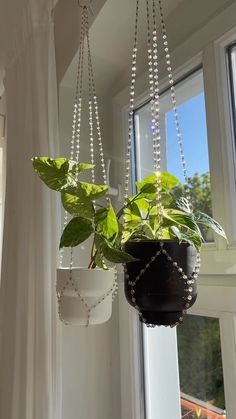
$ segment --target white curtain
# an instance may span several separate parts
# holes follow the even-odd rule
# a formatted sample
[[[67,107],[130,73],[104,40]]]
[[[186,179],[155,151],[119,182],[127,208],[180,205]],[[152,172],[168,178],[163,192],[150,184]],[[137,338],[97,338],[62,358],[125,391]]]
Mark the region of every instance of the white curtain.
[[[30,158],[37,155],[58,156],[58,149],[56,81],[53,30],[51,14],[51,4],[47,1],[34,0],[29,2],[19,19],[19,24],[12,37],[11,47],[7,60],[5,84],[7,107],[7,139],[6,192],[3,249],[1,288],[0,287],[0,419],[61,419],[61,395],[60,326],[58,321],[55,291],[55,274],[58,256],[58,227],[60,223],[56,194],[46,189],[33,170]]]

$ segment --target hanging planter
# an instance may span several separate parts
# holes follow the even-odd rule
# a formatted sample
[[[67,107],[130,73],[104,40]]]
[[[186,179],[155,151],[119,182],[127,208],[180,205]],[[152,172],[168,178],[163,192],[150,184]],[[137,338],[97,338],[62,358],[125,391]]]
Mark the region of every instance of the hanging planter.
[[[61,254],[60,258],[62,263],[64,248],[70,248],[70,267],[64,268],[58,268],[57,290],[59,313],[60,318],[65,324],[83,325],[87,326],[102,323],[108,320],[111,314],[111,303],[117,292],[116,273],[115,268],[109,268],[110,263],[126,263],[135,259],[123,250],[120,245],[118,220],[109,198],[105,205],[100,199],[107,197],[108,189],[107,185],[84,182],[80,180],[80,174],[93,168],[92,164],[79,162],[64,158],[36,157],[32,159],[34,168],[42,181],[50,188],[60,193],[63,206],[66,212],[65,226],[60,241]],[[88,268],[73,267],[73,248],[84,243],[88,238],[92,238],[91,257]],[[71,217],[68,222],[68,213]]]
[[[58,268],[57,273],[57,292],[59,304],[59,315],[60,319],[63,323],[84,326],[100,324],[108,321],[112,313],[112,303],[114,292],[116,288],[116,273],[115,269],[104,270],[98,268],[94,269],[82,268]]]
[[[202,226],[209,228],[226,239],[224,231],[218,223],[206,214],[199,212],[194,213],[190,204],[186,198],[178,195],[180,184],[177,178],[169,173],[154,172],[141,182],[136,182],[138,193],[127,199],[127,203],[124,210],[123,239],[125,251],[137,260],[125,264],[125,292],[128,302],[138,310],[141,321],[149,325],[175,325],[183,320],[183,315],[190,306],[195,302],[197,295],[197,288],[196,281],[200,266],[200,258],[199,253],[203,240],[200,228]],[[158,201],[157,186],[157,182],[160,195]]]
[[[88,8],[84,5],[82,13],[81,38],[76,94],[73,116],[70,158],[33,157],[33,166],[40,179],[50,188],[60,193],[62,205],[65,210],[64,227],[60,242],[60,268],[58,272],[57,292],[60,319],[66,323],[88,326],[106,321],[111,315],[111,301],[118,290],[111,264],[125,264],[125,290],[128,301],[138,311],[141,321],[149,326],[158,325],[175,325],[182,321],[183,315],[196,299],[196,280],[200,264],[199,252],[203,240],[200,229],[202,225],[211,229],[226,239],[223,228],[208,215],[199,212],[195,214],[192,208],[182,141],[166,35],[160,0],[158,2],[160,7],[163,38],[178,140],[185,183],[182,188],[182,196],[176,196],[176,188],[181,188],[179,180],[170,173],[161,172],[161,142],[159,114],[159,90],[157,52],[157,37],[155,13],[155,0],[153,0],[152,41],[151,36],[149,16],[149,0],[146,0],[147,12],[149,75],[154,157],[154,172],[140,182],[136,182],[137,194],[128,196],[133,129],[134,91],[136,77],[137,37],[139,0],[137,0],[134,47],[132,57],[132,70],[130,96],[129,124],[124,194],[124,205],[116,214],[108,196],[108,190],[96,94],[94,84],[88,32]],[[82,116],[82,92],[84,45],[86,39],[88,49],[88,95],[90,163],[79,162],[81,120]],[[87,269],[74,267],[73,258],[73,248],[85,242],[88,238],[92,238],[91,258]],[[94,147],[95,130],[94,120],[96,128],[103,184],[95,184]],[[69,268],[63,269],[63,248],[71,248]],[[81,180],[80,175],[84,172],[91,173],[91,183]]]
[[[153,143],[153,150],[154,172],[140,182],[136,182],[137,194],[128,196],[133,132],[134,102],[137,63],[138,37],[139,0],[136,0],[136,7],[134,43],[132,54],[132,67],[130,93],[130,103],[125,185],[125,193],[123,217],[122,241],[125,251],[138,260],[125,263],[125,294],[128,301],[138,312],[141,321],[148,326],[162,325],[167,326],[174,326],[183,321],[183,315],[195,302],[197,295],[196,281],[200,266],[200,250],[203,240],[200,228],[202,226],[209,228],[226,239],[224,231],[218,223],[207,215],[200,212],[194,213],[190,200],[190,195],[182,137],[180,126],[166,30],[163,14],[161,0],[146,0],[147,26],[147,55]],[[166,65],[175,120],[176,132],[185,184],[181,186],[178,179],[170,173],[161,172],[161,139],[160,122],[158,46],[156,8],[158,4],[161,24],[163,47],[166,60]],[[182,196],[178,195],[177,191],[183,190]]]
[[[196,268],[197,252],[194,247],[186,243],[179,243],[173,240],[159,241],[150,240],[148,241],[141,240],[139,241],[129,241],[126,245],[126,251],[138,259],[138,261],[126,265],[125,286],[125,294],[128,301],[134,307],[138,306],[140,313],[141,320],[149,324],[160,325],[172,325],[182,320],[182,312],[193,305],[197,297],[197,292],[196,279],[197,275]]]
[[[103,323],[111,317],[111,304],[117,292],[116,273],[115,269],[110,267],[111,263],[124,263],[133,260],[132,256],[125,253],[120,246],[118,221],[111,202],[108,196],[108,189],[102,141],[97,99],[94,81],[89,39],[88,11],[89,1],[83,1],[80,40],[79,57],[74,108],[72,122],[72,132],[70,150],[70,158],[63,158],[36,157],[32,159],[34,169],[42,181],[50,188],[60,193],[63,207],[65,211],[64,228],[60,242],[60,268],[58,269],[57,286],[58,305],[59,317],[66,324],[82,325],[86,326]],[[83,107],[87,108],[89,117],[87,121],[89,128],[90,162],[85,164],[79,160],[80,145],[81,122],[83,115]],[[74,267],[73,256],[73,248],[85,242],[88,238],[92,238],[91,257],[88,268]],[[103,184],[96,184],[94,148],[97,139],[98,153],[100,160],[100,168]],[[85,44],[87,48],[88,97],[84,98],[83,83]],[[63,260],[64,248],[71,248],[69,268],[63,268]],[[80,175],[85,172],[90,173],[90,182],[81,181]]]

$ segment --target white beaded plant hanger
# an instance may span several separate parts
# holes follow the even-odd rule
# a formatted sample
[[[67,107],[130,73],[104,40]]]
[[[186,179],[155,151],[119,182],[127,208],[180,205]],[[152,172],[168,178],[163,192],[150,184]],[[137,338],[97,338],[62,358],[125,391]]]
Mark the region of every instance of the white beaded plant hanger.
[[[147,42],[148,64],[149,94],[151,107],[154,171],[161,172],[161,147],[160,114],[159,79],[158,56],[158,48],[157,17],[156,8],[158,7],[161,25],[161,34],[165,55],[166,68],[170,88],[172,107],[174,114],[175,124],[184,181],[186,196],[189,205],[191,206],[185,157],[182,136],[179,119],[170,55],[166,28],[161,0],[145,0],[146,5],[147,23]],[[132,282],[130,279],[126,267],[124,267],[126,279],[131,289],[132,302],[139,314],[140,320],[149,327],[155,327],[155,325],[148,323],[136,301],[135,290],[136,285],[151,265],[160,255],[164,255],[178,272],[184,281],[185,293],[184,309],[177,322],[171,325],[171,327],[175,326],[183,321],[183,315],[189,307],[192,299],[193,287],[197,278],[200,268],[200,256],[198,252],[195,269],[191,276],[187,276],[181,267],[172,258],[164,247],[164,243],[162,240],[162,229],[160,229],[160,249],[151,257],[149,261]],[[127,206],[130,174],[132,140],[134,127],[133,123],[134,109],[135,86],[137,75],[138,30],[138,25],[140,1],[136,0],[135,28],[134,35],[134,40],[132,56],[131,77],[129,108],[128,131],[125,171],[124,206]],[[158,175],[156,186],[156,204],[162,215],[161,184],[161,179]],[[152,12],[150,20],[150,3]]]
[[[81,19],[80,39],[79,48],[79,53],[76,84],[74,105],[72,123],[72,132],[70,144],[70,159],[79,163],[82,112],[82,108],[86,103],[83,92],[83,85],[85,61],[85,48],[87,45],[87,62],[88,84],[88,111],[89,117],[88,121],[89,125],[90,161],[93,166],[94,162],[94,141],[97,136],[97,140],[103,184],[107,185],[107,180],[103,147],[99,115],[97,98],[94,79],[92,60],[90,47],[89,32],[89,12],[91,0],[78,3],[82,10]],[[82,295],[78,286],[73,279],[73,248],[70,249],[69,273],[66,281],[61,289],[57,291],[58,305],[58,311],[60,320],[65,324],[71,324],[64,319],[61,313],[61,309],[65,293],[68,288],[73,290],[74,296],[78,298],[78,304],[82,304],[86,315],[86,322],[85,326],[89,327],[91,314],[106,298],[112,295],[112,302],[117,294],[116,270],[114,280],[109,290],[90,306]],[[64,249],[62,248],[60,252],[59,267],[62,268],[63,264]],[[91,182],[95,184],[95,172],[93,167],[91,170]],[[63,229],[67,225],[68,219],[68,214],[65,210]],[[78,171],[75,178],[78,179]],[[95,128],[94,126],[95,119]]]

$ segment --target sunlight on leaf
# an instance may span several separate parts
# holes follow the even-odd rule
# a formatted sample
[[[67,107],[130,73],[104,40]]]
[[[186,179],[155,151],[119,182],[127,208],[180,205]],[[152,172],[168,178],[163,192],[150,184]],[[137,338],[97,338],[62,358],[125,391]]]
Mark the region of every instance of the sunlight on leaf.
[[[62,187],[68,183],[69,160],[65,158],[52,159],[48,157],[33,157],[32,160],[34,169],[42,181],[51,189],[59,191]]]
[[[156,192],[156,188],[158,177],[162,178],[161,179],[161,187],[163,191],[167,191],[172,189],[179,184],[179,180],[173,175],[169,173],[165,172],[160,173],[158,172],[153,172],[152,174],[147,177],[141,182],[136,182],[136,185],[139,191],[146,194],[152,194]]]
[[[112,203],[110,203],[108,208],[102,208],[98,210],[95,214],[95,218],[94,218],[96,229],[97,232],[110,241],[113,242],[116,240],[118,233],[119,229],[117,219],[113,208],[111,204]]]
[[[70,213],[71,214],[75,215],[82,216],[85,218],[92,218],[94,214],[93,206],[91,200],[88,198],[84,198],[82,199],[76,196],[63,192],[61,192],[61,199],[64,209]]]

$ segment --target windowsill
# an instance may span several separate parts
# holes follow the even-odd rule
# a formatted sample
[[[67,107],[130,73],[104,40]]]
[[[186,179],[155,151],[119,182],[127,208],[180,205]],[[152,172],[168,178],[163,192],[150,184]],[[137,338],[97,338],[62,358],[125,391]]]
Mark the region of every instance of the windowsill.
[[[236,287],[236,276],[235,274],[231,275],[230,274],[226,276],[227,275],[204,275],[200,274],[198,278],[198,282],[197,280],[199,286],[213,286],[232,287]]]

